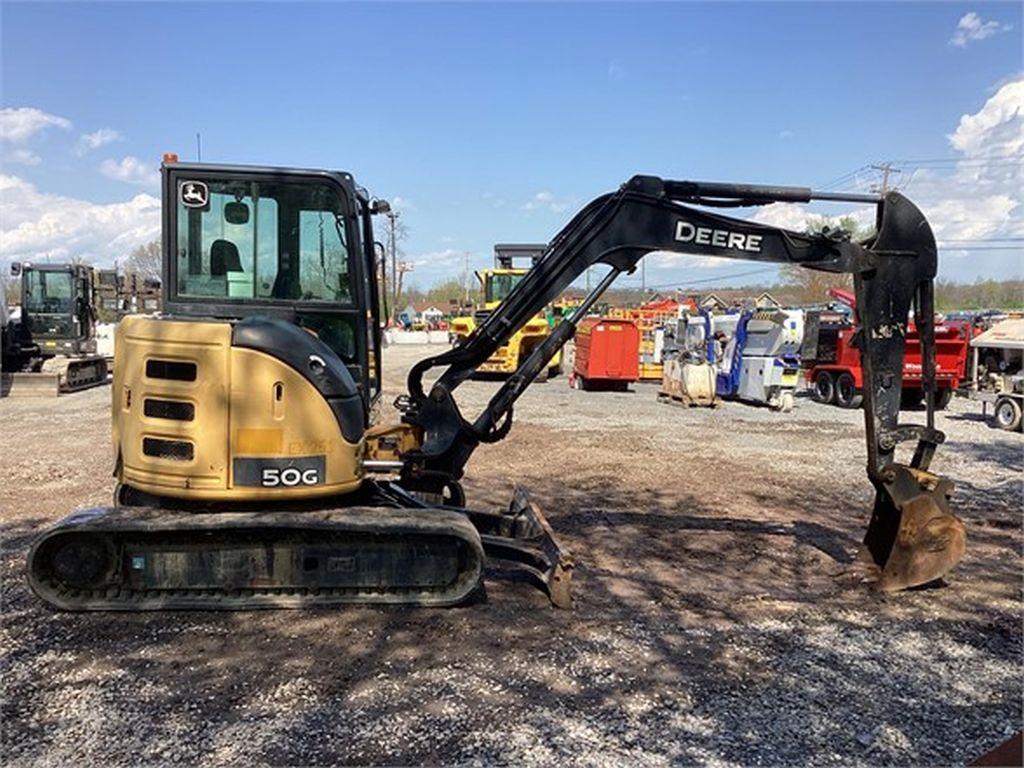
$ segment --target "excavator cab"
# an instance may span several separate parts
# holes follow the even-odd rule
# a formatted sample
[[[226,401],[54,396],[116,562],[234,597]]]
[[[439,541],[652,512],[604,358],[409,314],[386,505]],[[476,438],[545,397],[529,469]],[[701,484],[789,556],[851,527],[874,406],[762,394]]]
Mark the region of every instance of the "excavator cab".
[[[345,172],[182,164],[172,158],[163,164],[163,315],[127,315],[116,329],[112,419],[116,485],[115,505],[75,513],[39,539],[29,556],[29,583],[50,604],[71,610],[224,609],[374,603],[449,605],[463,602],[480,590],[485,558],[507,561],[559,601],[566,602],[565,563],[540,512],[520,496],[501,513],[460,509],[465,500],[458,485],[402,475],[401,453],[419,445],[420,429],[410,425],[375,425],[380,389],[380,318],[371,214],[387,211],[386,202],[371,200]]]
[[[387,204],[370,200],[347,173],[169,163],[164,171],[164,311],[171,316],[239,320],[255,317],[276,318],[303,328],[328,346],[342,360],[356,382],[367,413],[380,394],[380,314],[371,215]]]
[[[67,264],[26,264],[12,264],[12,271],[21,278],[21,337],[26,350],[31,344],[42,358],[58,354],[69,355],[95,352],[95,322],[91,268],[85,265]]]

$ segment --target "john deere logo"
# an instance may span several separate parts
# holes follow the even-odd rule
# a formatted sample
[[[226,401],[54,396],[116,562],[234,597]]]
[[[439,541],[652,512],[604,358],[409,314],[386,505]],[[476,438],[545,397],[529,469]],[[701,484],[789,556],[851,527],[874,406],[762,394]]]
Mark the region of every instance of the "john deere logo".
[[[205,183],[197,181],[186,181],[181,183],[180,188],[180,198],[183,205],[192,208],[202,208],[207,205],[209,197],[208,187]]]

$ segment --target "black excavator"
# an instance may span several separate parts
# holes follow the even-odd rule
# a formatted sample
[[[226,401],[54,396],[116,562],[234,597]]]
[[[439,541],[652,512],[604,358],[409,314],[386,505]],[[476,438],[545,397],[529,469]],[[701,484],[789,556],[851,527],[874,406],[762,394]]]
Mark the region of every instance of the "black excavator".
[[[16,323],[3,316],[3,354],[4,386],[26,393],[54,394],[72,392],[107,382],[108,372],[107,360],[97,353],[95,292],[94,288],[95,272],[92,267],[80,264],[37,264],[16,262],[11,265],[11,275],[20,279],[20,318]]]
[[[953,484],[928,470],[943,435],[934,424],[933,283],[938,258],[932,230],[919,210],[899,192],[877,195],[818,192],[803,188],[678,181],[640,175],[588,204],[552,240],[535,266],[463,344],[417,363],[408,374],[408,393],[396,399],[400,423],[374,423],[380,395],[381,314],[372,215],[388,211],[387,202],[371,198],[348,173],[181,163],[166,155],[163,167],[164,316],[127,316],[117,329],[112,411],[116,485],[114,506],[78,511],[39,536],[29,552],[28,579],[36,594],[55,607],[73,610],[227,609],[368,603],[454,605],[480,594],[485,568],[505,568],[534,582],[559,606],[570,605],[572,564],[537,505],[520,491],[504,511],[468,509],[460,481],[473,450],[509,434],[515,402],[566,342],[606,288],[653,250],[805,266],[854,276],[861,333],[868,477],[876,498],[862,553],[877,589],[894,590],[938,581],[962,558],[965,526],[948,510]],[[482,412],[470,421],[458,408],[455,391],[498,348],[589,267],[607,265],[607,275],[500,386]],[[817,200],[871,204],[878,210],[875,235],[855,243],[843,231],[804,234],[720,215],[709,209]],[[925,425],[898,423],[904,338],[911,308],[919,323],[927,407]],[[914,446],[908,462],[896,461],[896,448],[905,442]],[[423,377],[442,368],[428,388]]]

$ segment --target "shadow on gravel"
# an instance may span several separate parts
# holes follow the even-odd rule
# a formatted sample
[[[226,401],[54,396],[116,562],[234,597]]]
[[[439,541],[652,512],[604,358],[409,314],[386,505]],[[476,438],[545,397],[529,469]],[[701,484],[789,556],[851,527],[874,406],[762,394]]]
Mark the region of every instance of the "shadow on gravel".
[[[958,452],[962,452],[975,461],[992,464],[996,467],[1011,472],[1019,473],[1024,472],[1024,441],[1018,438],[1010,442],[972,441],[957,441],[949,444],[949,448]]]
[[[37,761],[328,764],[506,763],[510,764],[675,762],[806,763],[826,758],[842,763],[961,763],[974,756],[965,746],[979,742],[978,724],[1020,715],[1019,621],[961,604],[955,618],[935,618],[932,601],[957,602],[953,590],[891,596],[839,590],[833,577],[856,546],[867,511],[834,490],[776,483],[746,500],[763,508],[763,517],[736,516],[680,488],[633,489],[627,470],[617,477],[575,477],[570,484],[532,477],[527,483],[578,561],[576,609],[559,612],[526,586],[491,583],[489,602],[451,610],[357,608],[290,612],[131,614],[53,614],[32,599],[19,572],[27,546],[41,520],[4,528],[3,591],[5,638],[0,668],[5,682],[2,747],[14,760]],[[964,659],[994,678],[976,693],[961,688]],[[938,721],[943,728],[920,729],[919,724]]]

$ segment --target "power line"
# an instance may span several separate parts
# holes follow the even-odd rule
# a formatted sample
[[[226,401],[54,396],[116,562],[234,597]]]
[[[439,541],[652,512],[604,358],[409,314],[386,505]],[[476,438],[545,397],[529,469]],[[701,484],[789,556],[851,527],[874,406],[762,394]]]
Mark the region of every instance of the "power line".
[[[695,280],[681,281],[657,285],[647,286],[648,289],[654,290],[667,288],[686,287],[694,285],[731,279],[776,271],[776,266],[769,268],[762,268],[724,275]]]
[[[819,189],[827,189],[844,183],[856,177],[858,173],[869,169],[870,165],[866,164],[854,170],[840,176],[824,184],[818,186]]]

